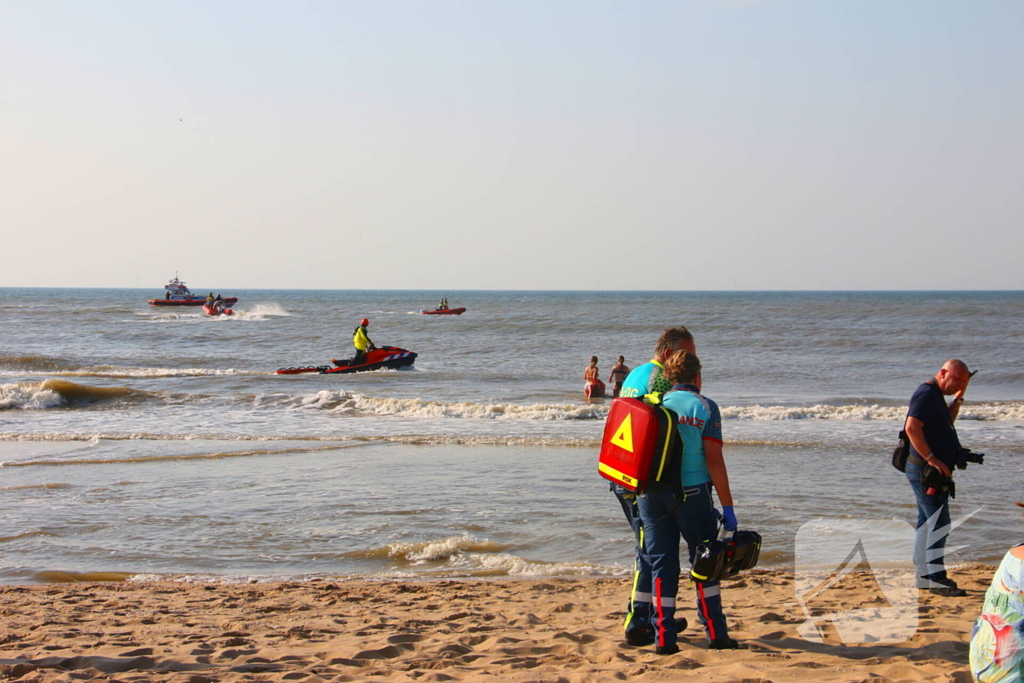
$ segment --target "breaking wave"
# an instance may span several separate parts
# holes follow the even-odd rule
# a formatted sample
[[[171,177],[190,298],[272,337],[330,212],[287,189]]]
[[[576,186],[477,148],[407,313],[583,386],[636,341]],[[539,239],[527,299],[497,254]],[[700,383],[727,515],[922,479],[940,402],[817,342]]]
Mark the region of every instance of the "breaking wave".
[[[388,561],[396,565],[385,576],[401,576],[413,567],[418,574],[424,572],[437,576],[467,576],[484,577],[505,576],[521,578],[568,576],[626,575],[630,570],[626,567],[613,567],[582,563],[546,562],[526,559],[508,552],[511,546],[487,540],[478,540],[468,536],[454,536],[438,540],[406,543],[393,543],[380,547],[346,553],[346,557],[354,559],[375,559]]]
[[[77,407],[115,401],[143,399],[149,396],[149,392],[123,387],[95,387],[73,383],[68,381],[52,379],[37,383],[26,382],[0,385],[0,410],[11,409],[34,410],[67,407]]]
[[[17,371],[21,371],[20,374],[36,372],[48,372],[77,369],[77,366],[61,359],[40,355],[0,355],[0,368],[7,368]]]
[[[204,377],[254,375],[268,375],[273,373],[258,371],[250,371],[233,369],[181,368],[128,367],[104,365],[84,367],[79,369],[45,372],[31,372],[27,374],[44,374],[50,376],[87,377],[136,378]]]
[[[388,416],[459,419],[467,418],[518,420],[601,420],[607,415],[607,409],[601,406],[573,404],[540,404],[524,405],[501,403],[448,403],[415,399],[376,398],[339,390],[323,390],[314,394],[298,397],[277,395],[255,397],[254,407],[284,405],[292,408],[325,410],[341,414],[350,413],[354,416]]]
[[[154,378],[247,375],[253,376],[273,374],[265,371],[240,370],[232,368],[222,369],[200,368],[176,368],[105,365],[85,365],[58,358],[40,355],[0,355],[0,376],[14,376],[37,375],[68,377]]]
[[[268,317],[288,317],[294,315],[278,303],[258,303],[250,309],[236,311],[245,317],[252,319],[264,319]]]
[[[901,421],[906,417],[906,406],[848,405],[841,406],[820,404],[806,407],[752,405],[721,407],[722,419],[766,421],[781,420],[828,420],[851,421]],[[959,414],[958,420],[995,421],[1024,421],[1024,402],[997,402],[963,405]]]
[[[456,536],[440,540],[408,543],[393,543],[380,547],[346,553],[345,557],[356,558],[386,558],[394,560],[401,560],[414,564],[436,561],[444,561],[467,552],[499,552],[507,550],[510,546],[493,542],[488,540],[480,541],[467,536]]]
[[[385,416],[459,419],[463,418],[554,421],[563,420],[603,420],[608,414],[608,406],[593,404],[537,404],[525,405],[502,403],[449,403],[419,399],[401,399],[370,397],[342,390],[323,390],[313,394],[301,396],[271,395],[255,397],[252,404],[256,407],[279,405],[300,409],[315,409],[355,416]],[[858,421],[902,421],[906,414],[906,406],[816,404],[812,406],[753,405],[749,406],[720,406],[723,419],[762,421],[803,420]],[[959,420],[996,421],[1024,421],[1024,402],[994,402],[964,405],[959,414]]]

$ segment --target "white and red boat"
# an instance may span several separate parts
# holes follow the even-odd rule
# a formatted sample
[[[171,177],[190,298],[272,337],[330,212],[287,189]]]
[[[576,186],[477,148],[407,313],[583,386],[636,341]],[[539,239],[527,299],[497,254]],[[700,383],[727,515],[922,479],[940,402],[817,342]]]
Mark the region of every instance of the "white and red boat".
[[[194,294],[189,290],[185,283],[181,281],[176,276],[164,287],[165,291],[164,298],[152,299],[148,301],[149,305],[166,307],[191,306],[202,306],[207,302],[207,297]],[[237,297],[228,297],[221,300],[225,306],[231,306],[237,303]]]

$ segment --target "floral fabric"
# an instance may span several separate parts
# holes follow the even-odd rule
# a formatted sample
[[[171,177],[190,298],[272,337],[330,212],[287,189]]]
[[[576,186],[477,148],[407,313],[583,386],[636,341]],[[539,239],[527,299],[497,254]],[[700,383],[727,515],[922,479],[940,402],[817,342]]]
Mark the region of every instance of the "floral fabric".
[[[987,592],[981,616],[977,619],[972,631],[970,647],[970,666],[974,680],[983,683],[1021,683],[1024,660],[1024,561],[1007,552],[994,575],[992,583]]]

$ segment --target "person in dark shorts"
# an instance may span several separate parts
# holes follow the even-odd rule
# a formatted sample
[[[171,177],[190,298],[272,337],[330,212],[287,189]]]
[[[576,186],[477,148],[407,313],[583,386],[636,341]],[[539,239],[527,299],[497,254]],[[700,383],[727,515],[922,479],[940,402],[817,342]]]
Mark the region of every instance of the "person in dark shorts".
[[[624,356],[620,355],[617,360],[610,373],[608,380],[612,387],[612,397],[618,397],[623,383],[629,372],[629,368],[624,364]]]

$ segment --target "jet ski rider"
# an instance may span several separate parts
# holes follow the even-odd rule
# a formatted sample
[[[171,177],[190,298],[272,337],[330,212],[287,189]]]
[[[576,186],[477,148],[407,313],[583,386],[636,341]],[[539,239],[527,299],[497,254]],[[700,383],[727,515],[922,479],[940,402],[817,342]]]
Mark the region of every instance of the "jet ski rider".
[[[351,366],[360,365],[366,362],[366,352],[376,348],[372,341],[368,336],[367,331],[369,320],[364,318],[360,321],[360,325],[354,330],[353,337],[353,344],[355,348],[355,354],[349,364]]]

